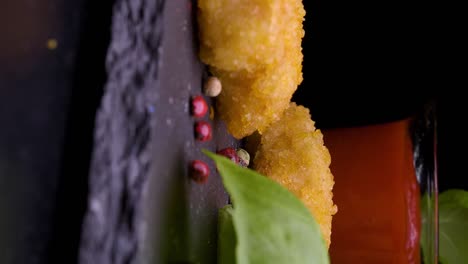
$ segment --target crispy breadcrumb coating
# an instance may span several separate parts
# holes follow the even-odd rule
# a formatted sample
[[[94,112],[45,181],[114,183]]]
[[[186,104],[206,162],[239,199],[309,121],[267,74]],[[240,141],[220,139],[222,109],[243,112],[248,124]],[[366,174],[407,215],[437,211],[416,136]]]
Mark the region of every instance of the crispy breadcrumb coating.
[[[261,136],[260,144],[253,161],[253,166],[256,171],[278,182],[297,196],[309,209],[319,224],[324,238],[329,247],[330,243],[332,216],[338,211],[332,200],[333,194],[334,178],[329,168],[331,162],[330,153],[324,145],[322,132],[316,129],[307,108],[291,103],[289,108],[285,111],[281,119],[269,126]]]
[[[209,65],[212,73],[222,81],[223,89],[217,100],[217,106],[221,119],[225,122],[230,133],[237,138],[242,138],[251,134],[257,130],[261,131],[272,122],[276,120],[288,106],[293,94],[302,80],[302,62],[303,58],[301,45],[304,32],[302,23],[306,14],[301,0],[198,0],[198,16],[200,39],[200,57],[203,62]]]

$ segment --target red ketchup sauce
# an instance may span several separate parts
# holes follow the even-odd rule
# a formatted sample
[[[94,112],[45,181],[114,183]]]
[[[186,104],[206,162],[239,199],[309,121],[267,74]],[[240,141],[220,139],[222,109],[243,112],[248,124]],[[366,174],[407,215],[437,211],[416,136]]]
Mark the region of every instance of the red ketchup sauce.
[[[385,124],[361,127],[333,129],[323,131],[325,143],[329,149],[332,159],[331,170],[335,177],[334,200],[338,207],[338,213],[333,217],[331,245],[330,249],[331,263],[377,263],[381,264],[390,263],[400,264],[411,263],[420,264],[420,248],[419,244],[420,234],[420,194],[413,164],[412,144],[408,128],[409,120],[404,120]]]

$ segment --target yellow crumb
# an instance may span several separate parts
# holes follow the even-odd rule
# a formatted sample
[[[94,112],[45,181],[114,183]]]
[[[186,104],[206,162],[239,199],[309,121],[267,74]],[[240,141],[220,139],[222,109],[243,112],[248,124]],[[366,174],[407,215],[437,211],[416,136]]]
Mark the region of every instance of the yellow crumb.
[[[210,106],[209,113],[209,118],[212,120],[214,120],[215,116],[215,112],[213,106]]]
[[[52,39],[48,39],[47,41],[47,45],[46,43],[48,49],[50,50],[54,50],[58,47],[58,43],[56,39],[50,38]]]

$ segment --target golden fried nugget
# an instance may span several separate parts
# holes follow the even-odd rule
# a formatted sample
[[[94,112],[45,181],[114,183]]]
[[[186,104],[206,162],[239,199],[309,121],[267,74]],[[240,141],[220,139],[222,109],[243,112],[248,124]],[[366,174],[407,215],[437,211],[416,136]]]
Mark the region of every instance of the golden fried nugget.
[[[257,130],[261,131],[272,122],[276,120],[288,106],[293,94],[302,80],[302,62],[303,58],[301,45],[304,34],[302,23],[305,13],[301,0],[199,0],[199,13],[198,18],[200,29],[200,56],[202,61],[210,66],[211,72],[221,80],[223,89],[217,101],[218,111],[222,120],[224,120],[230,133],[237,138],[242,138],[251,134]]]
[[[278,66],[269,68],[265,71],[256,73],[238,72],[230,72],[214,69],[213,72],[221,81],[223,85],[223,90],[217,99],[217,108],[222,120],[225,121],[229,132],[236,138],[242,138],[251,134],[257,130],[261,131],[271,123],[279,118],[284,110],[288,107],[293,94],[297,88],[302,79],[300,63],[291,59]],[[295,58],[300,58],[297,53]]]
[[[328,149],[324,145],[323,136],[320,130],[316,129],[307,108],[291,103],[289,107],[278,121],[271,124],[262,134],[258,150],[253,161],[254,170],[278,182],[297,196],[308,207],[320,226],[325,241],[330,245],[332,217],[338,210],[332,199],[333,195],[334,178],[329,168],[331,160]]]
[[[200,41],[200,56],[203,62],[222,70],[231,71],[245,70],[251,72],[276,62],[284,57],[286,42],[291,41],[300,42],[304,34],[302,23],[305,13],[301,0],[198,0],[198,17]]]

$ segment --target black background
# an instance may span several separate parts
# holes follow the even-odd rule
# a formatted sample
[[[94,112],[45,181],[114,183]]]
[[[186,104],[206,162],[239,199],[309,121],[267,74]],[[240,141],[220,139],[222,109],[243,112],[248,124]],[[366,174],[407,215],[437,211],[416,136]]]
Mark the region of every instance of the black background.
[[[462,188],[468,191],[468,178],[464,174],[464,150],[468,149],[464,136],[464,127],[466,98],[460,92],[457,75],[460,66],[457,62],[460,57],[456,18],[455,6],[428,1],[413,0],[409,1],[333,1],[313,0],[304,2],[307,12],[305,25],[306,35],[303,43],[304,51],[304,81],[294,97],[295,101],[309,107],[318,127],[323,128],[360,125],[390,121],[406,117],[421,109],[422,105],[430,100],[436,102],[438,123],[439,187],[441,191],[451,188]]]
[[[304,51],[304,81],[296,95],[296,101],[311,107],[314,119],[318,119],[321,127],[354,125],[372,122],[380,122],[406,115],[436,93],[434,83],[439,82],[441,78],[435,50],[433,22],[429,14],[430,6],[424,1],[328,1],[304,1],[307,13],[305,24],[306,35],[303,43]]]
[[[91,155],[95,112],[99,103],[106,77],[104,65],[107,48],[110,37],[110,26],[113,1],[64,0],[10,1],[1,1],[0,14],[0,263],[30,264],[41,263],[76,263],[82,220],[86,204],[89,162]],[[59,46],[54,50],[49,50],[46,46],[48,39],[55,39]]]
[[[105,77],[104,60],[109,37],[112,1],[64,0],[10,1],[2,1],[0,11],[0,263],[75,263],[82,216],[86,205],[87,175],[92,147],[94,115],[99,102]],[[451,31],[454,25],[446,22],[451,16],[450,9],[431,2],[418,0],[390,1],[304,0],[307,12],[304,46],[304,82],[296,94],[294,100],[309,107],[318,126],[324,128],[382,122],[403,117],[411,113],[427,100],[435,99],[438,105],[440,188],[468,188],[465,172],[464,152],[467,146],[464,129],[464,97],[451,91],[456,70],[453,66],[457,59]],[[48,38],[57,38],[58,48],[52,51],[45,47]]]

